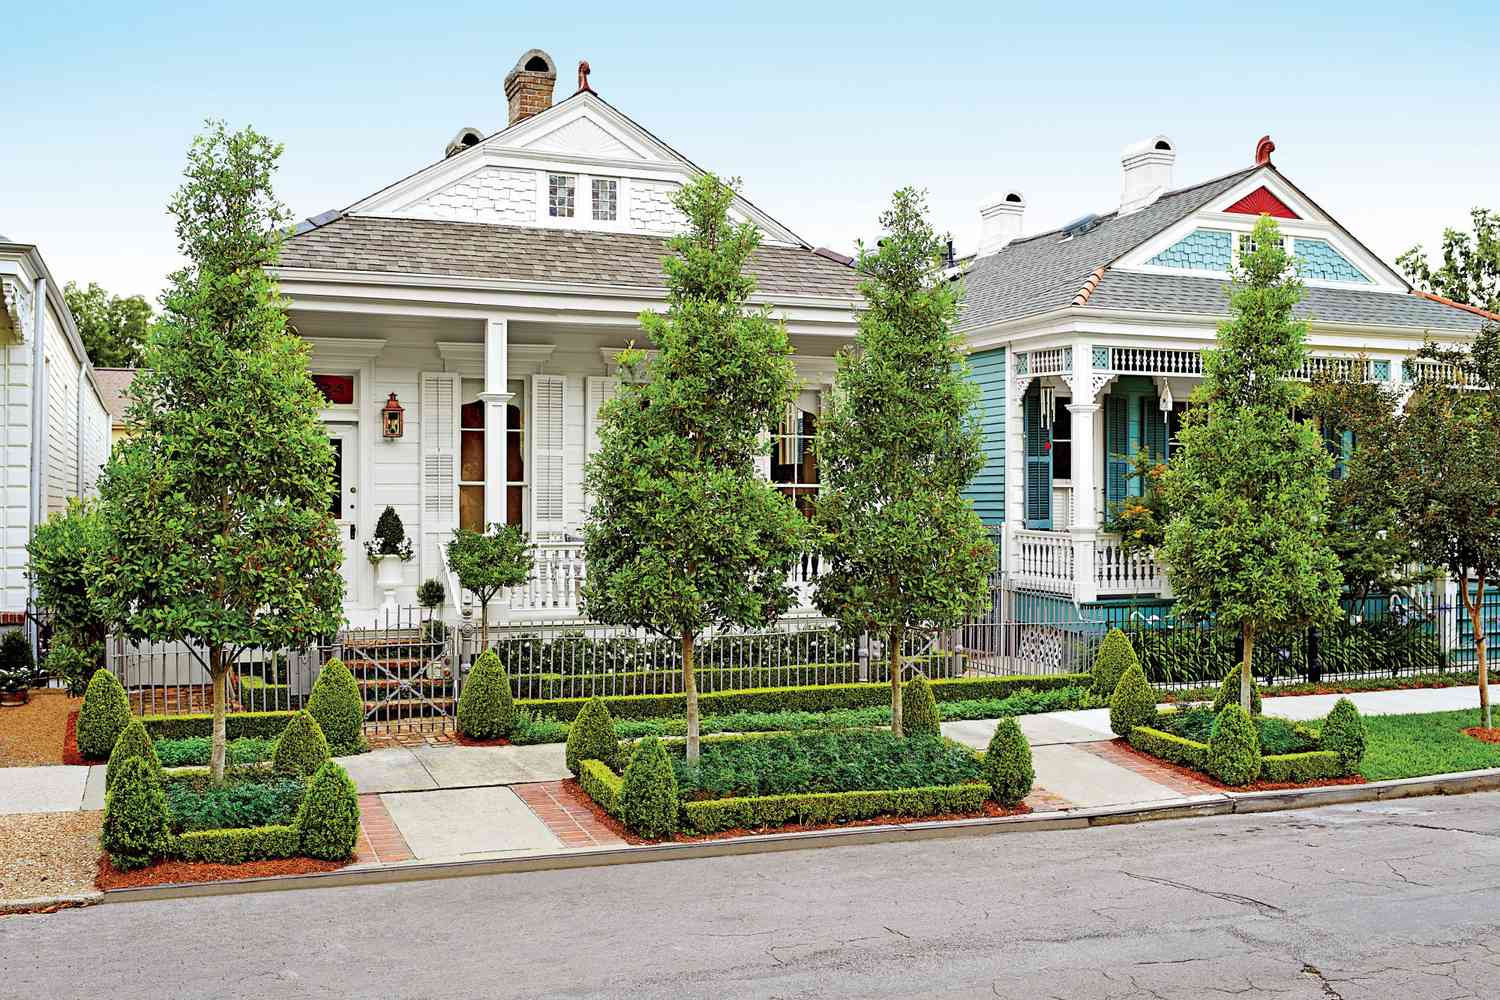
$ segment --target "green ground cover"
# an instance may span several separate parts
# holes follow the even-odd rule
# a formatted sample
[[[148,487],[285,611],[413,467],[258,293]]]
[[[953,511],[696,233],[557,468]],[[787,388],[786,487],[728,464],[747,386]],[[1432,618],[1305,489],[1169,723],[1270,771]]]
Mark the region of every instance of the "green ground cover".
[[[210,736],[175,739],[157,739],[152,742],[163,767],[205,766],[209,763],[212,746]],[[258,737],[242,737],[227,741],[226,750],[228,765],[239,766],[270,760],[275,750],[276,740]]]
[[[1500,767],[1500,744],[1487,743],[1463,734],[1462,729],[1481,725],[1480,714],[1477,709],[1404,715],[1366,716],[1367,745],[1359,770],[1369,781],[1415,777]]]
[[[206,773],[168,777],[163,784],[173,832],[280,825],[292,823],[308,785],[301,779],[263,771],[245,771],[232,774],[222,786],[214,786]]]

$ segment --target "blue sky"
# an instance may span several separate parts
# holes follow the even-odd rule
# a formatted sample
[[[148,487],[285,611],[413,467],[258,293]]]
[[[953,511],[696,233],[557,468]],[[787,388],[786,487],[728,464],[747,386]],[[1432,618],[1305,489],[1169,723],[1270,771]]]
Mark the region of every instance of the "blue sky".
[[[1017,187],[1028,198],[1027,231],[1037,231],[1118,203],[1120,147],[1160,131],[1177,145],[1176,184],[1186,184],[1247,165],[1261,133],[1275,136],[1277,166],[1388,261],[1416,240],[1435,245],[1443,226],[1464,223],[1475,204],[1500,209],[1500,6],[1471,0],[1419,10],[1380,1],[1322,5],[1113,5],[867,4],[642,5],[277,3],[185,6],[142,2],[131,4],[20,4],[8,12],[0,59],[10,96],[0,141],[0,234],[40,245],[56,276],[154,296],[176,259],[171,220],[164,212],[190,138],[208,115],[253,126],[287,144],[277,192],[299,217],[348,204],[433,160],[460,125],[489,132],[504,124],[503,76],[528,47],[547,49],[560,65],[559,98],[571,90],[574,65],[586,57],[597,92],[703,167],[744,178],[746,195],[811,242],[844,250],[876,233],[875,219],[894,188],[911,183],[928,189],[936,223],[970,247],[978,235],[977,204],[989,191]]]

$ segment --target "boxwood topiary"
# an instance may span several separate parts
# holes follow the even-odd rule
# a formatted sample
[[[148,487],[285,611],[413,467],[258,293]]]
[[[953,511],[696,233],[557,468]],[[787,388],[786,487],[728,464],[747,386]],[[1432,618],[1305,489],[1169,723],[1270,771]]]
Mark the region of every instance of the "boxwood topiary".
[[[313,687],[305,708],[318,724],[333,753],[340,755],[359,752],[364,747],[362,731],[364,716],[363,698],[357,681],[340,659],[333,658],[324,665]]]
[[[929,735],[941,736],[940,718],[934,694],[927,678],[917,672],[906,682],[902,700],[903,718],[903,736]]]
[[[360,827],[360,814],[356,786],[345,770],[330,759],[321,766],[313,777],[296,818],[296,826],[299,831],[301,854],[312,858],[334,861],[346,860],[353,854]]]
[[[1029,744],[1014,717],[1000,719],[986,751],[982,764],[984,774],[990,785],[993,798],[1006,805],[1015,805],[1022,801],[1032,788],[1034,780],[1034,769]]]
[[[119,680],[109,670],[98,670],[90,681],[76,723],[76,735],[79,753],[86,758],[93,760],[103,760],[109,757],[119,736],[131,720],[129,700]]]
[[[565,749],[565,765],[576,776],[581,774],[582,762],[591,759],[602,761],[612,767],[619,752],[619,740],[611,713],[602,699],[596,696],[590,699],[569,726]]]
[[[101,845],[115,868],[124,871],[149,865],[166,852],[170,836],[167,804],[161,781],[145,758],[133,756],[125,758],[116,770],[112,787],[107,792],[101,836]]]
[[[638,743],[624,774],[620,800],[622,816],[627,827],[643,837],[659,838],[668,836],[676,830],[678,823],[679,799],[675,773],[662,743],[654,737],[648,737]]]
[[[277,742],[272,758],[273,768],[278,772],[305,777],[318,771],[321,766],[330,759],[330,747],[317,721],[306,711],[299,711],[291,719]]]
[[[1238,704],[1240,700],[1240,671],[1237,666],[1225,676],[1213,703],[1213,710],[1216,715],[1228,704]],[[1263,709],[1261,695],[1252,675],[1250,688],[1251,696],[1251,715],[1261,715]]]
[[[1341,697],[1327,716],[1319,740],[1320,749],[1335,752],[1338,756],[1343,774],[1352,774],[1357,771],[1366,748],[1367,736],[1365,725],[1355,705],[1350,699]]]
[[[1120,736],[1128,736],[1131,730],[1139,725],[1149,725],[1156,720],[1157,712],[1157,698],[1155,690],[1149,685],[1139,662],[1132,662],[1125,668],[1109,700],[1110,725],[1113,732]]]
[[[1258,733],[1253,720],[1238,703],[1226,705],[1218,714],[1213,725],[1206,761],[1207,769],[1212,776],[1226,785],[1235,786],[1248,784],[1259,776],[1262,756]]]
[[[1092,692],[1101,699],[1107,700],[1111,697],[1128,666],[1140,664],[1138,658],[1128,638],[1120,628],[1113,628],[1108,633],[1098,649],[1092,670]]]
[[[149,767],[159,780],[162,775],[162,765],[151,740],[140,720],[132,719],[121,733],[109,756],[105,774],[105,784],[107,792],[126,759],[141,759],[146,761]]]
[[[465,681],[459,699],[457,713],[458,730],[465,736],[474,739],[496,739],[510,735],[515,723],[515,710],[509,675],[494,650],[488,650],[478,658]]]

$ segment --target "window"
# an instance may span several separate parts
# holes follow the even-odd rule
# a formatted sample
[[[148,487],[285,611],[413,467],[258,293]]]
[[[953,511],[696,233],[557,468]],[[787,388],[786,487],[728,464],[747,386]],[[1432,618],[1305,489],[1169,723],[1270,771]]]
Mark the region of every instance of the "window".
[[[1237,240],[1239,256],[1241,260],[1255,251],[1256,245],[1252,235],[1248,233],[1240,233]],[[1283,249],[1287,248],[1285,235],[1277,238],[1277,245]]]
[[[349,375],[312,374],[311,379],[329,405],[345,406],[354,404],[354,377]]]
[[[549,213],[550,217],[565,218],[574,218],[575,210],[576,176],[561,174],[548,174],[548,191]]]
[[[512,399],[507,406],[506,449],[506,524],[523,525],[526,508],[526,448],[524,418],[525,409],[522,403],[522,392],[520,383],[511,383]]]
[[[794,403],[786,412],[775,436],[773,453],[771,457],[771,482],[782,492],[791,499],[800,511],[810,516],[819,488],[818,470],[815,453],[817,426],[817,415]]]
[[[1052,467],[1054,480],[1071,480],[1072,449],[1071,432],[1072,415],[1068,408],[1071,398],[1056,398],[1052,429]]]
[[[596,221],[613,221],[617,220],[618,204],[618,180],[611,178],[593,178],[591,183],[592,205],[592,218]]]
[[[484,508],[485,434],[485,404],[481,399],[461,405],[460,421],[459,527],[481,532],[485,530]]]

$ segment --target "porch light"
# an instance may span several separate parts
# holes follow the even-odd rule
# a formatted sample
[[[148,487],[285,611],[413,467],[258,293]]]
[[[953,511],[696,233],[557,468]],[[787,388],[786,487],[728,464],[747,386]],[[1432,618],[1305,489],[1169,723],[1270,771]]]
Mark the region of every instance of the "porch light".
[[[386,403],[381,409],[382,427],[383,438],[388,440],[399,439],[404,435],[404,409],[400,403],[395,392],[391,392]]]

